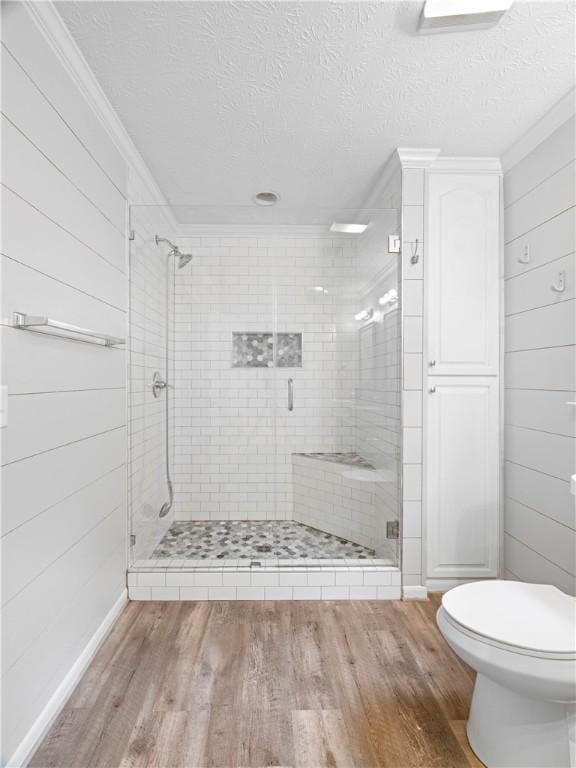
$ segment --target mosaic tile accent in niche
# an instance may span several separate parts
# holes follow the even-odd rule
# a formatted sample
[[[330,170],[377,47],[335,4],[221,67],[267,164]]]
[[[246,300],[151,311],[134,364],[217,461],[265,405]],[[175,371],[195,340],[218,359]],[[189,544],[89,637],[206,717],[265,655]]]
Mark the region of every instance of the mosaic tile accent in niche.
[[[274,362],[274,333],[234,332],[232,342],[232,367],[302,367],[302,333],[278,333],[276,337],[276,366]]]
[[[273,334],[269,333],[239,333],[233,332],[233,352],[232,367],[274,367],[274,345]]]
[[[276,367],[302,367],[302,333],[277,333],[277,350]]]

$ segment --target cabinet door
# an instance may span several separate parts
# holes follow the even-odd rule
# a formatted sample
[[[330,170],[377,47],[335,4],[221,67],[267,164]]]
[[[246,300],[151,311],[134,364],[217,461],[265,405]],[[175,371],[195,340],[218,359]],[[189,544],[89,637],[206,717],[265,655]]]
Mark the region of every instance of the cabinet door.
[[[435,391],[426,393],[427,429],[426,475],[427,535],[427,574],[429,578],[467,578],[496,576],[498,569],[499,503],[498,480],[499,468],[498,385],[496,377],[434,377],[429,380]]]
[[[494,174],[444,173],[431,172],[428,177],[428,193],[426,279],[427,350],[430,373],[441,375],[495,375],[498,369],[499,309],[499,260],[500,246],[499,223],[500,197],[500,177]]]

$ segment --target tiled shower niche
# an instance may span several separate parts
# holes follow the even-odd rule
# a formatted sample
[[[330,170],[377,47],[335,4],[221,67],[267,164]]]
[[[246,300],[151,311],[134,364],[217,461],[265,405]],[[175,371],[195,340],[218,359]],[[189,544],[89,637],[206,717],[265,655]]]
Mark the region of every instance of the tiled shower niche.
[[[276,333],[232,332],[232,367],[238,368],[283,367],[302,367],[302,333]]]

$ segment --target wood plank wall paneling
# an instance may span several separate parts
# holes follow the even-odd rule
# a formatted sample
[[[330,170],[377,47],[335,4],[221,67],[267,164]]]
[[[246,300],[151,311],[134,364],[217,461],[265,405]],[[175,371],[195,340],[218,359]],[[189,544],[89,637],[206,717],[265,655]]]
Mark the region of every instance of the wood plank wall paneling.
[[[60,225],[53,221],[40,210],[34,207],[14,193],[4,187],[3,194],[3,224],[2,251],[6,256],[17,259],[29,268],[42,272],[46,263],[45,242],[51,242],[59,258],[52,261],[50,277],[118,308],[124,307],[126,299],[125,284],[117,278],[123,274],[123,269],[116,266],[80,240],[74,237]]]
[[[576,593],[576,503],[569,491],[569,476],[575,472],[576,408],[568,403],[576,400],[576,308],[575,291],[576,257],[574,251],[575,224],[574,189],[574,117],[565,123],[506,173],[504,180],[505,214],[505,493],[504,538],[506,576],[526,581],[551,583],[571,593]],[[551,290],[562,271],[566,289],[561,294]],[[529,263],[519,261],[528,254]]]
[[[12,311],[49,315],[56,319],[126,337],[127,305],[126,252],[126,164],[22,3],[4,3],[3,8],[3,219],[5,226],[2,244],[2,382],[8,386],[8,425],[2,430],[3,694],[3,765],[13,754],[125,588],[126,553],[126,352],[121,349],[110,349],[18,331],[9,326]]]

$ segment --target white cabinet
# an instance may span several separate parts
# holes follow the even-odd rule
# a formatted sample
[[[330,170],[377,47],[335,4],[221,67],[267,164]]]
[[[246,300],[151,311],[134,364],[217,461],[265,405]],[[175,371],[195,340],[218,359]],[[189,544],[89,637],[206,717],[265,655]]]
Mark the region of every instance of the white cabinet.
[[[424,499],[426,538],[425,550],[427,579],[432,582],[499,576],[500,522],[499,504],[500,434],[499,402],[500,332],[500,197],[501,177],[499,173],[452,168],[427,172],[425,252],[425,364],[427,388],[424,393]]]
[[[428,363],[437,375],[494,375],[498,372],[499,270],[500,237],[499,233],[500,177],[496,174],[440,173],[431,171],[428,176],[426,287],[427,313]]]
[[[427,492],[426,496],[427,560],[428,578],[479,578],[496,576],[498,569],[499,429],[498,408],[499,396],[497,377],[449,377],[430,377],[426,403],[426,460]]]

